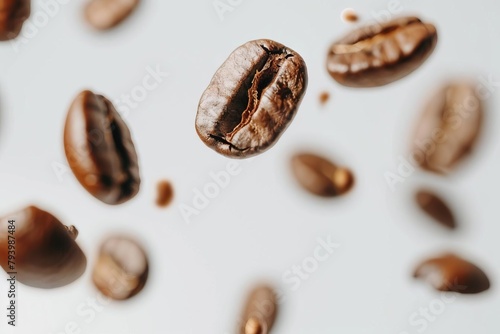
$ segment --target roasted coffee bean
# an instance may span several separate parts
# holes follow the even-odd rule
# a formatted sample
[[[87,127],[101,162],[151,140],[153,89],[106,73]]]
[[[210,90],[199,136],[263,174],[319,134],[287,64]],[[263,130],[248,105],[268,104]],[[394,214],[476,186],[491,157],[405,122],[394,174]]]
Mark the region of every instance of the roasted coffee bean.
[[[420,278],[426,281],[436,289],[440,291],[450,291],[465,294],[473,294],[482,292],[490,288],[490,282],[486,274],[479,268],[475,265],[453,254],[445,254],[439,257],[430,259],[425,261],[418,266],[414,273],[414,278]]]
[[[90,0],[85,9],[85,19],[95,28],[101,30],[109,29],[115,27],[129,16],[139,4],[140,0]]]
[[[31,7],[31,0],[0,0],[0,41],[5,41],[13,39],[17,37],[22,29],[23,23],[27,20],[30,15]]]
[[[420,190],[416,193],[415,198],[417,203],[422,210],[442,225],[451,229],[456,228],[456,222],[453,214],[449,207],[442,199],[432,192],[427,190]]]
[[[342,85],[353,87],[373,87],[386,85],[404,77],[418,68],[431,54],[437,43],[437,33],[435,27],[431,24],[424,23],[416,17],[403,17],[381,24],[375,24],[357,29],[333,44],[330,49],[327,58],[327,68],[331,76]]]
[[[292,170],[297,181],[307,190],[313,194],[324,197],[332,197],[342,195],[348,192],[352,187],[354,183],[354,177],[351,171],[345,168],[337,166],[325,158],[311,153],[300,153],[292,157],[291,162]]]
[[[99,256],[93,272],[93,281],[96,287],[106,296],[116,300],[123,300],[131,298],[140,292],[145,285],[148,277],[149,269],[148,260],[146,254],[140,245],[135,241],[126,237],[118,236],[106,239],[101,247]]]
[[[6,216],[0,219],[0,264],[6,272],[17,272],[17,280],[22,283],[34,287],[48,289],[64,286],[78,279],[85,272],[87,259],[75,241],[78,231],[72,226],[66,227],[54,216],[34,206],[30,206],[18,212]],[[14,228],[9,228],[12,224],[8,221],[13,221]]]
[[[441,89],[431,100],[418,122],[413,141],[412,153],[416,156],[422,156],[417,161],[423,169],[441,174],[447,174],[471,151],[479,136],[482,127],[483,115],[483,109],[482,102],[476,94],[473,84],[464,81],[450,84]]]
[[[174,190],[172,185],[169,181],[165,180],[163,180],[157,183],[157,196],[156,203],[158,207],[166,207],[172,202],[174,194]]]
[[[268,286],[257,286],[250,294],[245,305],[241,323],[238,332],[241,334],[266,334],[270,333],[278,312],[278,307],[277,298],[274,290]]]
[[[258,154],[270,148],[279,138],[291,122],[296,113],[306,89],[307,83],[307,70],[303,58],[294,51],[280,44],[270,40],[255,40],[242,45],[234,51],[218,70],[200,99],[196,120],[196,131],[203,142],[209,147],[226,156],[243,158]]]
[[[136,151],[128,128],[110,101],[101,95],[97,95],[89,91],[84,91],[75,99],[70,108],[67,116],[64,134],[64,146],[68,162],[77,179],[88,192],[106,204],[119,204],[127,201],[134,197],[139,190],[140,180]]]

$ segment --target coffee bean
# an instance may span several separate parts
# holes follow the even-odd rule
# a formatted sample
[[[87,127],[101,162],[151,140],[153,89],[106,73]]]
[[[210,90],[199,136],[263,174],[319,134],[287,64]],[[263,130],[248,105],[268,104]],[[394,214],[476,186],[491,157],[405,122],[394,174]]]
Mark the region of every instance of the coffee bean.
[[[77,96],[70,108],[67,116],[64,134],[64,146],[68,162],[77,179],[88,192],[106,204],[118,204],[126,202],[135,196],[139,190],[140,180],[136,151],[128,128],[110,101],[101,95],[97,95],[89,91],[84,91]]]
[[[418,121],[412,145],[412,150],[415,155],[422,155],[421,159],[417,160],[423,169],[441,174],[447,174],[471,151],[479,136],[482,127],[483,115],[483,109],[482,102],[476,94],[472,83],[458,81],[447,85],[441,89],[437,93],[431,100]]]
[[[246,302],[240,327],[238,331],[241,334],[266,334],[270,333],[278,312],[278,304],[275,292],[271,287],[262,285],[257,287],[252,290]]]
[[[17,37],[21,31],[24,22],[29,18],[31,10],[31,0],[0,0],[0,41],[5,41],[13,39]]]
[[[352,187],[354,183],[354,177],[351,171],[345,168],[337,166],[325,158],[311,153],[300,153],[292,157],[291,162],[292,170],[297,181],[301,184],[303,188],[313,194],[324,197],[332,197],[342,195],[348,192]]]
[[[140,292],[144,287],[148,277],[149,269],[148,260],[146,254],[140,245],[135,241],[129,238],[120,236],[115,236],[109,238],[103,242],[93,273],[93,281],[96,287],[107,297],[117,300],[123,300],[131,298]]]
[[[404,77],[418,68],[430,55],[434,49],[437,42],[437,33],[435,27],[431,24],[424,23],[416,17],[401,17],[382,24],[375,24],[357,29],[333,44],[330,49],[327,58],[327,68],[331,76],[342,85],[353,87],[373,87],[386,85]]]
[[[359,18],[357,14],[352,8],[347,8],[343,10],[341,14],[341,17],[344,22],[353,23],[357,22],[359,19]]]
[[[64,226],[58,219],[51,214],[36,207],[30,206],[18,212],[6,216],[0,219],[0,264],[6,272],[17,272],[17,280],[26,285],[38,288],[50,289],[67,285],[79,278],[85,272],[87,259],[75,241],[77,235],[76,228]],[[15,232],[11,235],[8,223],[14,219]],[[8,255],[13,255],[14,268],[10,267]],[[8,253],[10,244],[13,252]]]
[[[234,51],[218,70],[200,99],[196,120],[196,131],[203,142],[209,147],[226,156],[243,158],[258,154],[270,148],[279,138],[291,122],[296,113],[306,89],[307,83],[307,70],[303,58],[294,51],[276,42],[269,40],[255,40],[242,45]]]
[[[415,198],[417,203],[422,210],[442,225],[451,229],[456,228],[456,222],[453,214],[448,205],[442,199],[432,192],[427,190],[420,190],[416,193]]]
[[[453,254],[444,254],[444,255],[424,261],[417,268],[414,273],[414,278],[420,278],[426,281],[436,289],[440,291],[450,291],[465,294],[473,294],[482,292],[490,288],[490,282],[486,274],[477,266]]]
[[[330,93],[326,91],[322,91],[319,96],[319,100],[321,105],[324,105],[329,101],[330,97]]]
[[[163,180],[157,183],[157,197],[156,202],[157,206],[161,207],[165,207],[169,205],[171,202],[173,198],[174,194],[174,190],[172,185],[169,181],[165,180]]]
[[[140,0],[91,0],[87,5],[85,9],[85,18],[93,27],[100,30],[104,30],[112,28],[119,24],[129,16],[139,4]]]

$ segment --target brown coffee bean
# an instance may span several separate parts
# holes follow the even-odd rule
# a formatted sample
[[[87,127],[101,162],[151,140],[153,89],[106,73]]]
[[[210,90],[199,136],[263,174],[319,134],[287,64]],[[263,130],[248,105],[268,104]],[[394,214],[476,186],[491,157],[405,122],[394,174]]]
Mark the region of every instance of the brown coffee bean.
[[[97,262],[95,265],[93,273],[93,281],[96,287],[106,296],[116,300],[123,300],[131,298],[140,292],[144,287],[148,278],[149,266],[147,256],[141,246],[135,241],[129,238],[120,236],[117,236],[106,239],[101,247]]]
[[[225,156],[243,158],[262,153],[276,143],[279,138],[293,119],[299,106],[307,86],[307,70],[303,58],[294,51],[276,42],[269,40],[255,40],[242,45],[234,51],[218,70],[200,99],[196,120],[196,130],[203,143]]]
[[[156,203],[158,207],[166,207],[172,202],[174,194],[174,190],[172,185],[169,181],[165,180],[163,180],[157,183],[157,196]]]
[[[447,204],[442,199],[432,192],[427,190],[420,190],[416,193],[415,198],[417,203],[422,210],[442,225],[451,229],[456,228],[456,222],[453,214],[451,210]]]
[[[418,121],[412,144],[412,152],[416,155],[423,155],[418,161],[423,169],[442,174],[448,173],[471,151],[479,136],[482,127],[483,115],[483,106],[474,89],[475,85],[470,83],[457,81],[442,88],[431,100]]]
[[[324,105],[329,101],[330,97],[330,93],[326,91],[322,91],[319,96],[319,100],[321,105]]]
[[[437,43],[437,33],[435,27],[431,24],[424,23],[416,17],[401,17],[382,24],[375,24],[357,29],[333,44],[330,49],[327,58],[327,68],[331,76],[342,85],[353,87],[373,87],[386,85],[406,76],[418,68],[431,54]]]
[[[278,305],[276,293],[270,286],[258,286],[252,290],[246,302],[242,318],[242,321],[238,331],[241,334],[266,334],[270,333],[278,312]]]
[[[90,0],[85,9],[85,19],[95,28],[101,30],[109,29],[115,27],[128,17],[136,8],[140,2],[139,0]]]
[[[64,145],[67,159],[74,174],[83,187],[92,195],[107,204],[119,204],[128,201],[138,193],[140,185],[140,178],[136,151],[128,128],[110,101],[101,95],[97,95],[89,91],[84,91],[73,101],[68,113],[64,133]]]
[[[436,289],[440,291],[450,291],[465,294],[473,294],[482,292],[490,288],[490,282],[487,276],[479,267],[453,254],[444,254],[444,255],[424,261],[417,268],[414,273],[414,278],[420,278],[426,281]]]
[[[357,22],[359,19],[359,18],[357,14],[352,8],[347,8],[343,10],[341,14],[341,17],[344,22],[353,23]]]
[[[24,22],[29,18],[31,10],[31,0],[0,0],[0,41],[5,41],[13,39],[17,37],[21,31]]]
[[[291,162],[292,170],[297,181],[301,184],[303,188],[316,195],[324,197],[332,197],[342,195],[348,192],[352,187],[354,183],[354,177],[351,171],[345,168],[337,166],[325,158],[311,153],[300,153],[292,157]]]
[[[34,206],[30,206],[18,212],[6,216],[0,219],[0,263],[5,272],[17,272],[17,280],[26,285],[34,287],[47,289],[60,287],[71,283],[80,277],[86,269],[86,258],[75,241],[77,235],[76,228],[64,226],[56,217]],[[10,221],[14,221],[11,225]]]

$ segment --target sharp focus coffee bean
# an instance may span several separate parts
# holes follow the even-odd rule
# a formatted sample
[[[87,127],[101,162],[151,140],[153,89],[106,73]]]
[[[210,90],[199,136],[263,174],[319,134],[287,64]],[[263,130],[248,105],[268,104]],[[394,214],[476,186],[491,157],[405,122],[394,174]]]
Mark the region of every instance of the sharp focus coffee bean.
[[[482,128],[483,108],[481,101],[475,92],[475,85],[465,82],[455,82],[444,87],[433,97],[418,122],[412,145],[412,151],[416,157],[421,156],[417,161],[423,169],[442,174],[449,173],[471,150],[476,142]]]
[[[447,291],[456,292],[464,294],[473,294],[482,292],[490,288],[490,282],[486,274],[477,266],[453,254],[445,254],[439,257],[430,259],[425,261],[418,266],[414,273],[414,278],[420,278],[426,281],[436,289],[440,291]]]
[[[278,312],[278,307],[277,298],[275,292],[271,287],[265,286],[257,286],[250,294],[246,302],[240,327],[238,331],[241,334],[266,334],[270,333]]]
[[[129,16],[139,4],[141,0],[90,0],[85,9],[85,18],[93,27],[100,30],[104,30],[112,28],[119,24]]]
[[[415,198],[417,203],[422,210],[442,225],[451,229],[456,228],[456,222],[453,214],[451,210],[447,204],[439,197],[435,194],[427,190],[420,190],[416,193]]]
[[[86,258],[75,241],[78,232],[73,226],[69,227],[64,226],[56,217],[34,206],[30,206],[18,212],[6,216],[0,219],[0,264],[6,272],[17,272],[17,280],[26,285],[45,289],[61,287],[74,281],[82,275],[86,268]]]
[[[386,85],[404,77],[418,68],[431,54],[437,43],[437,33],[435,28],[432,24],[424,23],[416,17],[404,17],[392,20],[386,23],[367,26],[353,31],[332,45],[327,56],[327,68],[331,76],[342,85],[354,87],[372,87]]]
[[[23,24],[28,18],[30,16],[31,6],[31,0],[0,0],[0,41],[5,41],[13,39],[17,37],[21,31]]]
[[[332,197],[342,195],[348,192],[352,187],[354,183],[354,177],[351,171],[345,168],[337,166],[325,158],[311,153],[301,153],[292,157],[291,162],[292,170],[296,179],[301,185],[306,190],[313,194],[324,197]]]
[[[139,190],[140,180],[136,151],[128,128],[110,101],[101,95],[97,95],[89,91],[84,91],[75,99],[70,108],[67,116],[64,134],[64,146],[68,162],[77,179],[88,192],[106,204],[119,204],[127,201],[135,196]]]
[[[149,269],[148,260],[146,254],[140,245],[135,241],[126,237],[116,236],[108,239],[102,244],[96,265],[93,272],[93,281],[96,287],[106,296],[116,300],[123,300],[131,298],[140,292],[145,285],[148,277]]]
[[[243,158],[258,154],[270,148],[279,138],[293,119],[299,106],[307,86],[307,72],[305,63],[301,56],[294,51],[280,44],[270,40],[254,40],[241,46],[235,50],[218,70],[200,100],[195,124],[198,135],[207,146],[226,156]]]

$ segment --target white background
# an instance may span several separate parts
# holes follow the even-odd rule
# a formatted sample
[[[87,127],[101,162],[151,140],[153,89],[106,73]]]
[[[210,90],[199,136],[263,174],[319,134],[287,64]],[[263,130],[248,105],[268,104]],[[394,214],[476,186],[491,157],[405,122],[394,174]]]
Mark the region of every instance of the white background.
[[[53,213],[65,223],[79,227],[79,242],[90,263],[84,276],[67,287],[45,291],[18,284],[18,325],[14,330],[6,325],[7,284],[0,273],[0,333],[64,334],[66,324],[75,322],[81,333],[103,334],[152,333],[233,333],[248,289],[261,280],[269,280],[287,294],[273,334],[385,333],[493,333],[499,330],[500,291],[498,200],[499,143],[498,90],[488,101],[486,129],[475,153],[447,179],[416,171],[392,193],[383,176],[398,169],[398,156],[406,156],[413,121],[434,89],[450,78],[464,76],[500,79],[500,51],[498,41],[500,6],[496,0],[457,1],[401,0],[397,8],[437,24],[440,43],[429,60],[409,77],[379,89],[347,89],[333,82],[324,66],[328,45],[355,26],[339,19],[343,8],[354,7],[364,23],[376,20],[377,14],[390,8],[388,0],[352,1],[246,0],[219,18],[211,0],[171,1],[145,0],[137,12],[119,28],[107,33],[96,33],[82,19],[83,0],[66,3],[17,53],[9,42],[0,43],[0,216],[33,203]],[[193,128],[198,100],[217,68],[236,47],[254,38],[273,38],[302,54],[309,69],[309,88],[296,118],[275,147],[250,162],[238,161],[241,171],[188,225],[178,211],[181,204],[192,205],[195,190],[211,182],[209,173],[223,170],[230,161],[204,146]],[[70,171],[63,174],[61,182],[52,167],[65,164],[62,137],[65,115],[71,101],[85,87],[115,99],[140,85],[148,67],[158,66],[171,75],[126,117],[139,154],[142,179],[141,193],[127,204],[115,207],[100,203],[83,190]],[[151,258],[151,275],[144,292],[129,301],[107,305],[91,320],[76,313],[80,306],[98,294],[91,282],[91,270],[100,241],[112,232],[129,233],[142,241]],[[478,296],[458,296],[424,329],[410,324],[408,319],[423,306],[438,305],[441,295],[425,284],[411,278],[414,267],[422,258],[453,250],[481,266],[489,274],[493,288]],[[356,171],[357,184],[345,198],[321,200],[301,191],[289,173],[289,158],[295,151],[309,147]],[[412,206],[412,194],[418,186],[431,186],[450,201],[460,219],[461,229],[451,233],[434,224]],[[330,236],[342,246],[293,292],[281,275],[313,254],[319,238]],[[156,182],[163,177],[173,181],[176,191],[175,202],[166,210],[154,205]],[[324,89],[333,95],[326,107],[319,104],[318,96]],[[33,14],[41,11],[42,0],[34,2]]]

